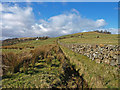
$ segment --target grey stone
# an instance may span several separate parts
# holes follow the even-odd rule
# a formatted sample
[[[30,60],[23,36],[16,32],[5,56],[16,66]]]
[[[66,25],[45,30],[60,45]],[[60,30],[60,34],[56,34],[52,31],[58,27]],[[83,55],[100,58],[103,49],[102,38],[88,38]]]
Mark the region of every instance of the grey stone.
[[[115,66],[116,64],[115,60],[111,60],[110,65]]]
[[[102,62],[108,64],[113,65],[118,62],[118,55],[120,55],[119,49],[120,51],[120,46],[116,45],[108,45],[106,44],[102,45],[104,44],[99,45],[85,44],[68,44],[60,43],[60,44],[65,46],[69,48],[73,51],[77,53],[79,53],[85,55],[91,59],[94,60],[96,60],[96,63],[101,63]]]

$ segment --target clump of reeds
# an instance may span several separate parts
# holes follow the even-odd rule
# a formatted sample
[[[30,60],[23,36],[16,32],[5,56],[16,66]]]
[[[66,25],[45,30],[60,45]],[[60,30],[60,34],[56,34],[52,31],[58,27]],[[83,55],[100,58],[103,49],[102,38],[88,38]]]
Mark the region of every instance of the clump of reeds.
[[[27,52],[23,57],[22,55],[22,61],[24,61],[20,64],[23,66],[23,71],[26,73],[29,67],[30,62],[31,64],[32,59],[32,55],[31,54]]]
[[[28,68],[30,63],[31,63],[32,55],[31,54],[26,52],[22,52],[21,54],[17,54],[13,52],[9,52],[7,53],[3,53],[2,56],[2,63],[4,67],[3,68],[3,75],[7,74],[8,70],[9,71],[12,73],[20,72],[19,71],[22,66],[23,67],[25,72]]]
[[[62,53],[60,47],[55,44],[49,44],[51,45],[46,45],[40,46],[29,52],[25,51],[27,52],[24,52],[17,54],[14,52],[4,53],[2,54],[3,58],[2,56],[3,60],[3,65],[8,67],[5,69],[5,67],[3,73],[4,71],[6,75],[6,72],[11,71],[9,72],[14,73],[19,72],[20,68],[23,67],[23,72],[25,72],[26,73],[29,67],[29,64],[32,64],[33,68],[35,64],[38,60],[43,59],[45,59],[48,65],[49,64],[53,61],[52,60],[56,58],[57,59],[61,62],[63,62],[65,58],[64,54]],[[19,47],[19,49],[22,48],[24,47]]]
[[[63,53],[58,53],[57,55],[57,59],[62,62],[64,61],[65,57]]]
[[[7,53],[3,53],[2,56],[2,61],[3,65],[4,65],[8,67],[8,71],[10,71],[12,73],[18,72],[20,67],[19,68],[19,63],[22,61],[20,57],[18,56],[13,52],[9,52]],[[4,74],[4,71],[3,72]]]
[[[53,46],[51,45],[43,45],[45,46],[40,46],[38,47],[33,50],[31,50],[32,56],[33,54],[32,59],[32,65],[34,66],[36,62],[40,59],[44,59],[48,57],[47,56],[51,54],[51,51]]]

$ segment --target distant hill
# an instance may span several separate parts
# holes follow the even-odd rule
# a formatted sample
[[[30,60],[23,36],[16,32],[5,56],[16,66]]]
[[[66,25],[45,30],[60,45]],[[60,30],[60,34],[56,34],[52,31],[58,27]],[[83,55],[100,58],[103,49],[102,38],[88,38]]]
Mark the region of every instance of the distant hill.
[[[103,33],[97,31],[93,31],[89,32],[84,32],[72,34],[60,36],[61,37],[56,37],[54,38],[64,39],[66,39],[62,41],[69,42],[69,40],[72,44],[74,42],[72,41],[79,43],[88,43],[86,42],[91,43],[96,43],[94,42],[98,43],[96,42],[103,43],[111,43],[115,42],[117,45],[118,41],[117,43],[118,39],[118,35],[116,34],[108,34],[103,32]],[[19,42],[24,42],[38,39],[43,40],[50,38],[46,36],[47,37],[29,37],[19,38],[7,39],[2,41],[2,46],[6,46],[21,43]],[[98,38],[100,39],[95,39]],[[81,38],[83,39],[80,39]]]
[[[4,46],[16,44],[22,42],[34,40],[39,40],[37,39],[44,40],[50,38],[46,36],[44,37],[30,37],[18,38],[7,39],[2,41],[2,46]]]

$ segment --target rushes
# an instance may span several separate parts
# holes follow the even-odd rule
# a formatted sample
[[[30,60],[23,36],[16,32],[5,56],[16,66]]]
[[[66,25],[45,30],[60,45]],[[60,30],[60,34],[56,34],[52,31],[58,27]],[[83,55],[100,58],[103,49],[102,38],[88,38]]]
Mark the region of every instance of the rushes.
[[[23,63],[23,69],[24,73],[27,73],[28,67],[29,69],[29,64],[30,64],[32,59],[32,55],[31,54],[27,52],[25,55],[25,56],[22,57],[23,62],[22,62],[21,66]]]
[[[40,46],[38,47],[33,50],[32,50],[29,52],[25,51],[27,52],[24,52],[17,54],[14,52],[3,53],[2,56],[3,60],[2,64],[3,62],[3,75],[6,75],[8,71],[11,73],[15,73],[20,71],[20,68],[24,68],[22,69],[24,73],[27,73],[28,67],[29,69],[29,64],[33,65],[31,66],[34,67],[36,62],[38,62],[38,60],[40,60],[45,59],[47,64],[53,63],[52,62],[52,60],[56,58],[57,59],[62,62],[65,58],[64,53],[63,55],[59,47],[60,46],[58,46],[55,44],[48,44],[50,45],[46,45]]]
[[[12,73],[18,72],[19,70],[19,65],[21,61],[22,61],[20,57],[18,57],[14,52],[11,52],[7,53],[3,53],[2,58],[3,60],[2,61],[3,65],[7,66],[8,71],[10,71]],[[4,75],[6,72],[3,72]],[[4,68],[6,67],[2,67]],[[5,69],[5,70],[6,70],[7,69]]]
[[[52,45],[43,45],[45,46],[40,46],[31,51],[32,55],[33,55],[32,58],[32,65],[34,66],[35,63],[40,59],[46,59],[48,57],[46,56],[53,54],[51,53],[52,51]]]
[[[21,55],[20,53],[19,55],[13,52],[9,52],[7,53],[3,53],[2,56],[3,70],[3,75],[6,75],[9,70],[12,74],[13,73],[19,72],[21,66],[22,67],[23,65],[24,68],[28,68],[28,64],[30,63],[31,59],[32,56],[28,53],[24,54],[24,51]]]

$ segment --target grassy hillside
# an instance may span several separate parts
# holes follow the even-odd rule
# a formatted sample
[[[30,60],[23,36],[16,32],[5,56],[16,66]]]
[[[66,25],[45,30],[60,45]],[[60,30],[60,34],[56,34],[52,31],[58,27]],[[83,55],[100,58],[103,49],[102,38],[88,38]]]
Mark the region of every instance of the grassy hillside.
[[[86,82],[82,80],[77,71],[72,66],[69,61],[64,54],[59,46],[55,44],[50,44],[46,45],[43,45],[32,50],[32,57],[30,57],[31,54],[27,52],[27,57],[25,53],[21,52],[23,54],[16,54],[12,52],[3,53],[3,64],[9,67],[4,69],[2,84],[3,88],[53,88],[51,87],[60,88],[73,88],[82,87],[81,83],[85,84],[84,85],[84,87],[88,87]]]
[[[89,87],[94,88],[117,88],[118,86],[118,77],[119,79],[118,74],[117,67],[112,67],[103,63],[101,64],[96,63],[93,61],[92,61],[87,57],[86,56],[75,53],[72,51],[66,48],[61,46],[62,49],[67,57],[70,58],[70,62],[74,65],[75,65],[76,70],[79,71],[80,74],[83,75],[84,79],[87,80]]]
[[[32,50],[37,47],[39,46],[51,44],[55,44],[56,38],[50,38],[46,40],[35,40],[23,42],[16,44],[8,46],[3,46],[2,50],[3,54],[5,52],[11,52],[12,51],[18,53],[26,51],[30,52],[30,50]],[[6,50],[6,48],[7,48],[7,49]]]
[[[75,53],[67,48],[63,47],[56,42],[59,41],[63,43],[73,43],[104,44],[113,44],[117,45],[118,43],[118,35],[106,34],[99,33],[95,32],[85,32],[83,33],[79,33],[53,38],[49,38],[45,40],[35,40],[23,42],[16,44],[8,46],[3,46],[2,49],[2,53],[4,70],[2,82],[3,89],[4,88],[53,88],[51,87],[58,88],[117,88],[118,84],[118,80],[117,67],[107,66],[109,65],[103,64],[97,64],[86,57],[86,56]]]
[[[112,34],[106,34],[94,32],[87,32],[83,33],[78,33],[65,36],[62,37],[68,37],[64,39],[59,40],[62,42],[67,43],[81,43],[96,44],[118,44],[118,35]],[[82,37],[77,35],[80,35],[83,34]],[[99,36],[99,38],[96,37]],[[75,37],[70,37],[73,36]]]

